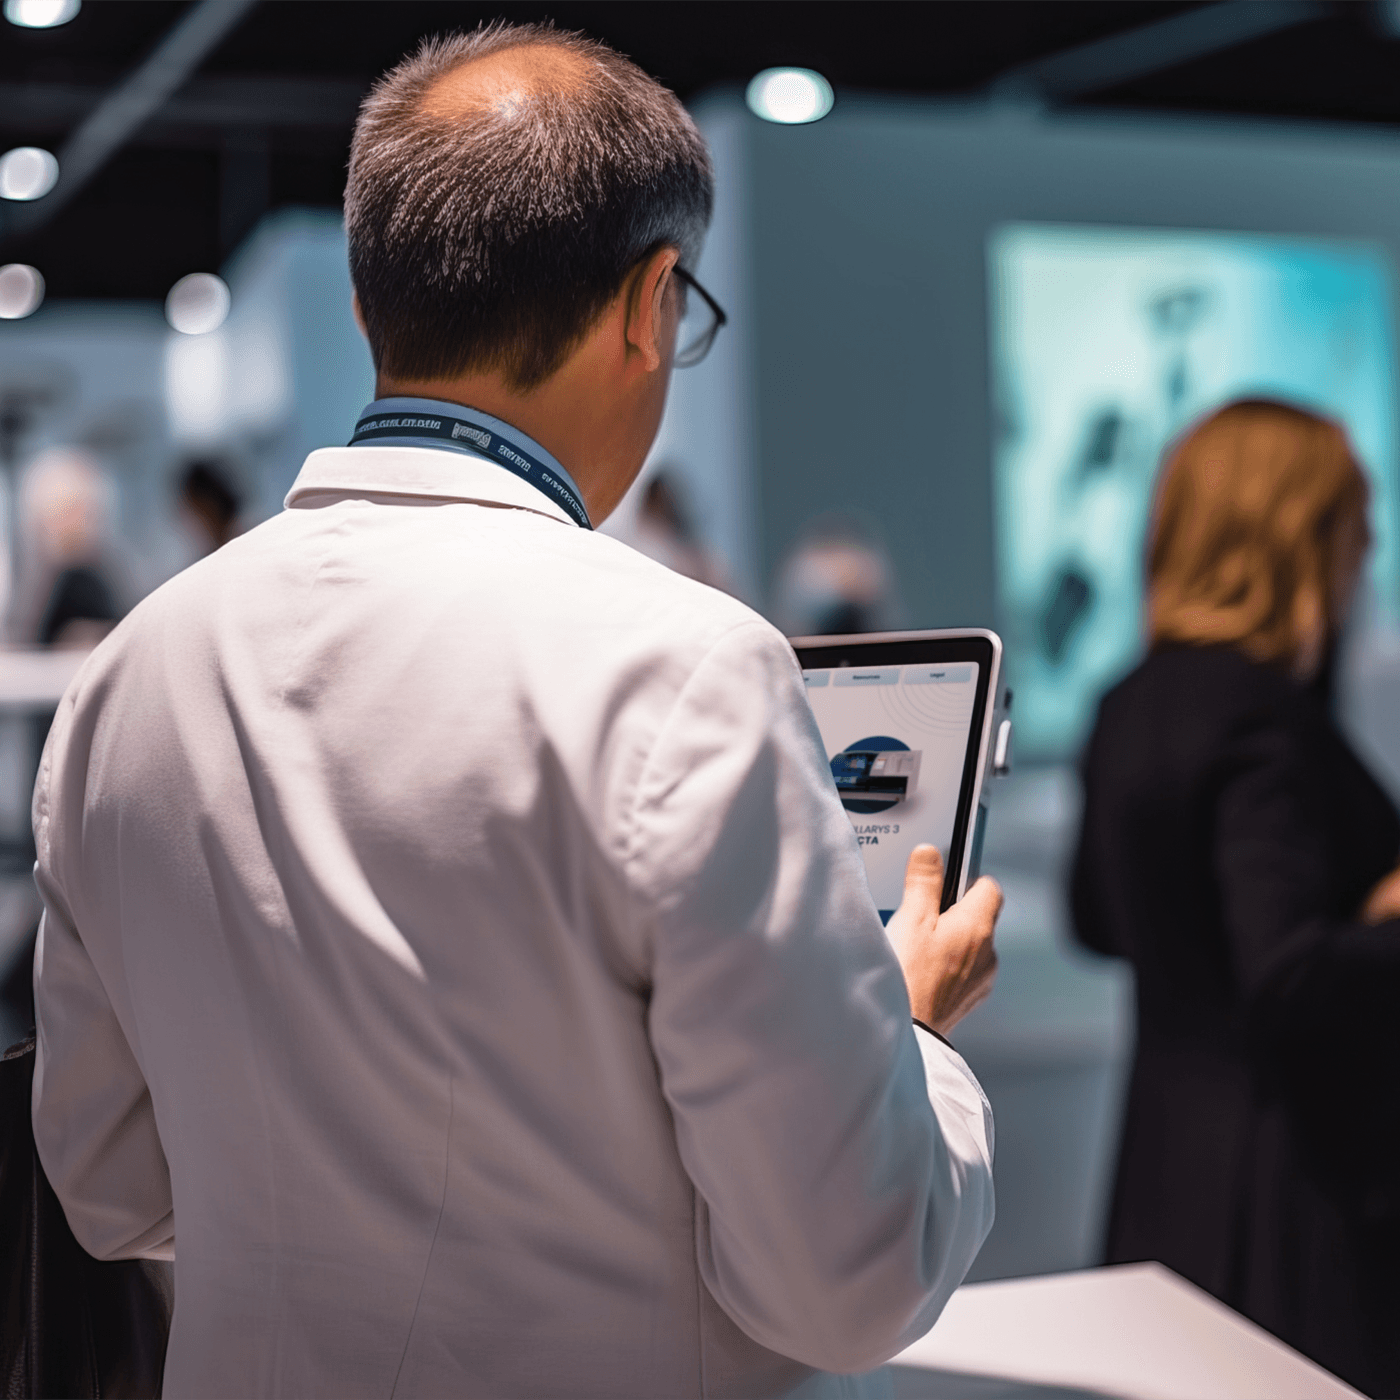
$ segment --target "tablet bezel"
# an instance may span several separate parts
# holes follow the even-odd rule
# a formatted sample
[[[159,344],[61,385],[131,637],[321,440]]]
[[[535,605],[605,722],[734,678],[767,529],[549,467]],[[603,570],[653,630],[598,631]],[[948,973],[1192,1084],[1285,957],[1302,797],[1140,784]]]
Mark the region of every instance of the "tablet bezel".
[[[969,847],[976,839],[975,822],[981,799],[999,692],[1002,649],[1001,637],[987,629],[939,629],[931,630],[796,637],[788,638],[803,671],[970,661],[979,663],[973,717],[969,730],[950,849],[945,854],[945,881],[941,907],[946,908],[964,893],[969,877]]]

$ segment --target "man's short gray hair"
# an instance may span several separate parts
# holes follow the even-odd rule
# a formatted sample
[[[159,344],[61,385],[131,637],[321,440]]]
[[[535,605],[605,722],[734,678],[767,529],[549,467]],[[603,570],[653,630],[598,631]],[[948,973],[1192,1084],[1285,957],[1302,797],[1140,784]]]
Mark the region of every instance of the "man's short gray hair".
[[[362,106],[353,137],[345,205],[351,272],[378,372],[400,380],[443,378],[470,371],[501,371],[518,390],[534,387],[555,372],[639,262],[663,245],[680,248],[682,265],[693,269],[712,212],[713,176],[704,140],[676,96],[606,45],[546,26],[495,23],[468,34],[432,39],[380,80]],[[504,49],[548,45],[580,61],[577,83],[525,83],[520,100],[473,105],[450,114],[425,100],[433,86],[461,65]]]

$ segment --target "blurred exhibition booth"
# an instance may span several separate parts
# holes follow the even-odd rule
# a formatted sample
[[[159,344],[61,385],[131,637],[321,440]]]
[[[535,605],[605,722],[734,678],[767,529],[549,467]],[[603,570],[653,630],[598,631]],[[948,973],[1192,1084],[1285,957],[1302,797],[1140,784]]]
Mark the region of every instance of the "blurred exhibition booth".
[[[720,187],[715,223],[697,274],[730,314],[728,327],[703,365],[679,373],[649,470],[608,529],[643,542],[660,496],[674,538],[710,560],[714,575],[787,628],[811,626],[835,603],[856,607],[866,626],[995,625],[1006,639],[1017,726],[1017,768],[995,795],[984,864],[1007,889],[999,988],[957,1037],[997,1109],[999,1219],[972,1277],[986,1279],[1070,1269],[1097,1262],[1123,1076],[1133,1036],[1130,986],[1122,970],[1071,950],[1062,886],[1079,801],[1073,763],[1102,691],[1135,662],[1140,644],[1140,550],[1155,466],[1164,443],[1196,414],[1242,392],[1286,395],[1343,418],[1371,477],[1377,549],[1345,665],[1344,710],[1360,744],[1400,794],[1400,627],[1394,270],[1400,257],[1400,149],[1384,134],[1239,121],[1049,114],[1031,104],[844,97],[823,120],[793,125],[760,120],[738,91],[712,91],[694,105],[713,148]],[[113,587],[125,608],[198,552],[172,486],[190,461],[218,462],[237,484],[245,526],[275,512],[309,448],[344,441],[373,388],[369,358],[350,314],[343,234],[332,212],[282,210],[266,217],[220,272],[232,295],[181,334],[157,305],[52,303],[0,326],[0,445],[15,552],[2,570],[12,642],[31,641],[36,605],[26,503],[65,453],[86,463]],[[15,841],[25,821],[26,720],[6,721],[0,816]]]

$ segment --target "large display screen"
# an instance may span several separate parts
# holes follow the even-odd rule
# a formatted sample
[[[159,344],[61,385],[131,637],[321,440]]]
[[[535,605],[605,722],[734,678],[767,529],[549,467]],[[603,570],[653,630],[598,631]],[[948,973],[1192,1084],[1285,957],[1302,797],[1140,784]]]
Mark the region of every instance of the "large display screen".
[[[1369,244],[1256,235],[1016,223],[997,228],[989,245],[992,371],[997,433],[994,462],[1000,620],[1016,702],[1018,752],[1056,758],[1073,752],[1086,736],[1099,696],[1137,662],[1142,650],[1142,550],[1155,476],[1163,449],[1191,420],[1239,396],[1282,397],[1342,420],[1371,480],[1375,547],[1370,567],[1380,617],[1393,621],[1400,604],[1391,271],[1383,251]]]

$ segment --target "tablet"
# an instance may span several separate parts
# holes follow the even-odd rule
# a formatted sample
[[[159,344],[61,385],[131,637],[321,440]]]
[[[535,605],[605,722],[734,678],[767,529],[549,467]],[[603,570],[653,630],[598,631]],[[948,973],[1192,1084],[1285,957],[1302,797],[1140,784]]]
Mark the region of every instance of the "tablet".
[[[834,783],[860,843],[877,908],[886,923],[902,897],[905,866],[913,846],[930,841],[945,857],[944,909],[977,877],[986,818],[985,781],[989,773],[1008,770],[1010,745],[1009,694],[1002,691],[1002,641],[993,631],[970,629],[790,638],[802,668],[807,692],[830,763]]]

